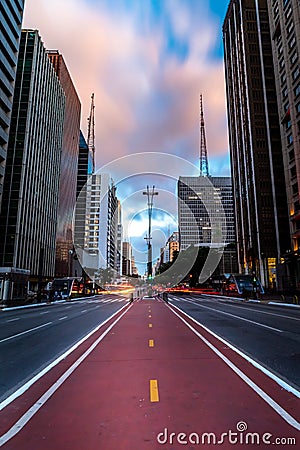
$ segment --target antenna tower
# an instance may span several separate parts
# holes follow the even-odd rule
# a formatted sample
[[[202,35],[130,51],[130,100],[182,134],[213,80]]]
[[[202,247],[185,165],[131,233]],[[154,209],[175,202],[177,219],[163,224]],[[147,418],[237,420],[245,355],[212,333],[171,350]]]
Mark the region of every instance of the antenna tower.
[[[200,175],[204,176],[208,176],[209,175],[208,170],[208,161],[207,154],[206,139],[205,126],[203,108],[203,103],[202,94],[200,94]]]
[[[92,93],[91,99],[91,103],[90,114],[87,120],[88,122],[88,147],[90,152],[92,156],[92,173],[96,172],[95,171],[95,119],[94,112],[95,108],[94,101],[94,93]]]

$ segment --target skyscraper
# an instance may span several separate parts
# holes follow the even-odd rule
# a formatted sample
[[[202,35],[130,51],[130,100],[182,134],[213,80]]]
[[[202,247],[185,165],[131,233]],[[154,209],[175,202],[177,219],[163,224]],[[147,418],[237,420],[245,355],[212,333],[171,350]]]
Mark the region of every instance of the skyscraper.
[[[24,0],[7,0],[0,2],[0,21],[1,25],[0,36],[0,213],[1,209],[2,197],[6,163],[10,124],[16,74],[17,63],[20,41],[21,28],[24,5]]]
[[[32,282],[37,282],[44,278],[54,276],[57,215],[61,154],[65,107],[65,94],[49,60],[38,32],[33,30],[22,30],[10,133],[8,147],[0,226],[0,265],[30,270]]]
[[[300,193],[299,189],[300,181],[300,142],[299,138],[300,126],[300,6],[298,0],[272,1],[268,0],[269,15],[276,83],[278,108],[280,121],[281,143],[283,154],[284,170],[286,185],[291,243],[291,251],[283,253],[284,261],[284,269],[285,285],[293,287],[299,287],[300,279]],[[288,246],[285,250],[290,250]]]
[[[178,183],[178,196],[179,202],[178,206],[179,218],[180,249],[185,250],[191,245],[211,246],[212,242],[212,221],[220,219],[222,228],[219,235],[220,238],[218,244],[227,244],[235,242],[234,214],[233,209],[232,186],[230,177],[208,177],[200,176],[198,177],[180,177]],[[223,207],[224,213],[224,222],[221,216],[221,207]]]
[[[99,269],[105,269],[109,268],[117,270],[117,222],[118,218],[117,205],[116,189],[110,176],[105,174],[94,174],[89,177],[86,189],[86,216],[85,235],[83,253],[81,258],[83,266],[90,275]],[[80,249],[77,249],[80,257]],[[77,237],[75,243],[77,248]]]
[[[70,276],[72,272],[71,262],[72,260],[70,256],[73,248],[73,241],[72,222],[76,199],[79,144],[81,106],[77,93],[66,65],[62,55],[57,51],[47,51],[48,56],[60,81],[66,96],[66,104],[64,124],[62,153],[61,154],[61,164],[59,188],[59,199],[56,246],[56,260],[55,275],[58,277]]]
[[[287,205],[278,113],[277,107],[272,50],[267,4],[267,0],[231,0],[223,26],[225,68],[230,149],[236,224],[239,270],[245,273],[255,272],[259,276],[264,286],[269,286],[273,281],[281,256],[290,247],[287,214]]]
[[[219,266],[218,273],[231,272],[236,265],[236,255],[235,246],[236,240],[232,188],[232,182],[230,177],[222,177],[204,176],[200,175],[199,177],[180,177],[178,183],[178,208],[179,224],[180,250],[185,250],[192,246],[206,247],[218,249],[222,258]],[[227,248],[230,243],[233,248]]]

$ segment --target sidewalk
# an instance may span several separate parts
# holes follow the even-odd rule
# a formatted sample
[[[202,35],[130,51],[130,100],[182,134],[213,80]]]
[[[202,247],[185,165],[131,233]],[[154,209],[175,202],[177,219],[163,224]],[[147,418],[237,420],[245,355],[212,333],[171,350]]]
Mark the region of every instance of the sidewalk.
[[[299,400],[291,393],[284,390],[258,370],[173,307],[158,300],[137,300],[117,316],[118,321],[114,324],[115,318],[86,342],[80,352],[70,355],[47,376],[2,411],[1,435],[11,429],[14,423],[21,417],[22,430],[2,447],[6,450],[31,450],[36,447],[45,450],[63,449],[68,450],[143,450],[165,448],[169,449],[196,448],[195,440],[204,433],[214,433],[219,437],[230,430],[239,435],[246,430],[260,434],[269,433],[274,437],[288,436],[300,438],[299,432],[282,418],[282,408],[286,407],[287,418],[291,414],[300,418]],[[267,400],[271,394],[279,408],[276,413]],[[62,376],[64,381],[57,390],[53,388]],[[258,394],[253,386],[260,385],[264,394]],[[70,366],[80,360],[75,370],[70,373]],[[28,411],[35,413],[27,423]],[[233,448],[244,448],[243,444],[234,444]],[[179,441],[189,439],[188,446]],[[49,397],[44,394],[49,388],[51,393]],[[225,439],[224,448],[231,448]],[[261,441],[260,448],[268,448]],[[86,357],[81,355],[91,348]],[[252,380],[252,385],[247,382],[247,377]]]

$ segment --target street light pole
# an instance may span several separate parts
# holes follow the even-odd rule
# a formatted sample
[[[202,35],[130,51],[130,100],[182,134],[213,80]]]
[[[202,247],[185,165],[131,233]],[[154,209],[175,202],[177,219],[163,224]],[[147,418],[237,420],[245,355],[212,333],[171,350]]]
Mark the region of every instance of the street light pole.
[[[143,191],[143,195],[147,195],[148,203],[147,202],[148,208],[148,219],[149,223],[148,228],[148,234],[145,238],[147,242],[148,249],[148,253],[147,272],[148,278],[152,278],[152,247],[151,242],[152,238],[151,233],[151,223],[152,219],[153,201],[153,197],[154,195],[158,195],[158,192],[155,192],[155,187],[154,185],[151,189],[148,185],[147,187],[147,191]]]

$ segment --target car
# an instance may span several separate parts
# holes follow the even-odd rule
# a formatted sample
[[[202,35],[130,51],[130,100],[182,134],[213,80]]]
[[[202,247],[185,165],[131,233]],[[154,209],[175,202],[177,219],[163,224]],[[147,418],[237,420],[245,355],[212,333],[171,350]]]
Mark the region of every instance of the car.
[[[156,297],[152,296],[145,295],[145,297],[144,295],[142,299],[145,300],[154,300],[155,298]]]

